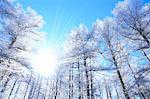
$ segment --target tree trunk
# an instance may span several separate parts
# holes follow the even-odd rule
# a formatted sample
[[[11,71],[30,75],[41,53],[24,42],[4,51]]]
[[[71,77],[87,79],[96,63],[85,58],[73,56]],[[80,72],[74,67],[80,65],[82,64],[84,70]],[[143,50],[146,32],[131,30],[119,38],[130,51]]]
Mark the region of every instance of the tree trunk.
[[[32,98],[32,94],[34,89],[35,81],[34,82],[32,78],[31,86],[28,97],[28,99],[31,99]]]
[[[40,81],[39,86],[37,91],[38,91],[36,99],[38,99],[38,98],[40,94],[42,81],[42,77],[40,77]]]
[[[106,93],[107,97],[107,99],[109,99],[109,95],[107,85],[105,84]]]
[[[74,93],[73,86],[73,78],[74,74],[73,76],[74,71],[73,73],[73,67],[74,63],[72,64],[71,75],[71,98],[73,99],[73,91]]]
[[[49,92],[48,99],[52,99],[53,97],[53,91],[54,93],[53,89],[54,87],[54,83],[55,82],[51,81],[52,86],[50,86]]]
[[[8,97],[8,99],[10,99],[11,96],[15,86],[18,79],[19,78],[17,78],[14,83],[10,93]]]
[[[145,99],[144,93],[141,92],[139,88],[140,88],[140,84],[138,83],[138,79],[137,79],[133,70],[128,60],[126,61],[128,61],[128,65],[131,71],[134,78],[137,83],[136,86],[137,84],[138,90],[140,92],[138,92],[140,99],[142,99],[143,96],[143,99]]]
[[[15,94],[14,98],[16,99],[17,97],[18,92],[20,87],[20,82],[15,92]]]
[[[91,63],[90,66],[90,83],[91,89],[90,87],[91,91],[91,99],[94,99],[94,93],[93,89],[94,91],[93,86],[93,77]]]
[[[84,65],[85,69],[86,81],[86,87],[87,99],[90,99],[90,94],[89,81],[89,75],[87,67],[86,58],[84,54]]]
[[[80,73],[81,73],[79,61],[79,58],[78,60],[78,65],[77,63],[78,67],[78,75],[79,81],[78,79],[78,84],[79,88],[78,86],[79,94],[79,99],[81,99],[82,92],[81,91],[81,77]]]
[[[119,69],[116,59],[115,55],[112,49],[112,46],[110,41],[108,41],[109,48],[112,56],[113,62],[116,67],[118,76],[122,87],[123,91],[124,94],[126,99],[130,99],[130,98],[126,89],[126,87],[124,83],[123,79],[119,70]]]
[[[109,93],[110,99],[112,99],[112,96],[111,91],[109,86],[106,87],[108,87],[108,91]]]
[[[57,99],[58,91],[58,84],[59,78],[57,76],[55,86],[55,94],[54,99]]]
[[[4,85],[1,90],[0,92],[3,93],[4,92],[9,81],[12,74],[13,73],[9,74],[7,79],[4,84]]]
[[[71,68],[69,68],[69,97],[67,98],[71,99]]]
[[[28,81],[27,86],[25,90],[25,95],[24,93],[23,99],[25,99],[27,92],[29,88],[28,88],[31,81],[32,75],[32,74],[31,72],[30,77]]]
[[[36,83],[32,94],[30,98],[29,96],[29,99],[33,99],[34,97],[35,92],[39,82],[40,78],[39,74],[38,77],[38,78]]]
[[[48,86],[49,80],[49,76],[46,84],[46,89],[44,95],[44,99],[46,98]]]

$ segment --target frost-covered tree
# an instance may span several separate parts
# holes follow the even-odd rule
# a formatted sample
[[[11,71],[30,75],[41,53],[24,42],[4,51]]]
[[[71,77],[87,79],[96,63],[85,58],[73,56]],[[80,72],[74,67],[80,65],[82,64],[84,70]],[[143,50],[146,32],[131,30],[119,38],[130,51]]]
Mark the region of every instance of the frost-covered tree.
[[[24,72],[29,71],[26,69],[31,69],[30,62],[30,58],[33,53],[32,53],[36,44],[40,39],[42,35],[42,32],[40,32],[40,28],[42,27],[43,23],[43,18],[39,15],[34,10],[29,7],[25,10],[23,8],[19,3],[11,1],[12,0],[0,0],[0,59],[1,77],[1,81],[5,82],[3,83],[5,84],[1,83],[3,87],[1,88],[1,92],[4,92],[4,90],[7,85],[10,81],[10,77],[11,79],[16,73],[20,73],[24,74]],[[3,79],[6,78],[8,79]]]
[[[104,57],[105,60],[104,61],[108,62],[108,66],[109,64],[112,68],[116,68],[116,72],[118,76],[119,80],[121,84],[121,86],[123,90],[124,94],[126,98],[126,99],[130,99],[125,82],[120,69],[121,67],[121,63],[120,59],[121,61],[120,53],[121,49],[119,47],[119,43],[120,39],[115,27],[115,21],[113,19],[109,18],[105,19],[103,21],[99,20],[96,21],[93,28],[94,28],[94,31],[96,35],[96,38],[98,38],[99,46],[98,50],[100,54]],[[115,67],[112,67],[113,66]]]
[[[71,67],[70,69],[74,71],[73,76],[72,76],[74,80],[73,81],[75,85],[74,86],[74,91],[78,91],[77,96],[78,94],[79,99],[83,99],[81,98],[85,97],[88,99],[92,99],[90,98],[94,97],[93,92],[94,87],[93,82],[94,84],[93,77],[93,72],[92,68],[94,68],[94,64],[90,64],[90,61],[91,63],[94,57],[95,59],[95,49],[94,44],[95,44],[92,39],[93,37],[93,33],[88,30],[84,25],[81,25],[77,28],[72,29],[69,35],[65,48],[67,48],[66,59],[68,59],[67,63],[68,62],[71,62]],[[82,91],[85,90],[87,91]],[[84,85],[85,83],[85,87]]]
[[[150,44],[149,38],[150,34],[149,36],[150,22],[150,4],[148,3],[146,3],[143,7],[142,0],[125,0],[123,1],[118,3],[114,9],[113,11],[112,11],[115,16],[118,23],[119,26],[120,24],[120,27],[123,32],[121,32],[123,36],[135,41],[139,43],[139,45],[138,43],[139,49],[144,49],[149,48]]]
[[[149,75],[149,69],[150,71],[149,64],[150,60],[149,53],[149,39],[150,21],[150,5],[149,3],[143,4],[143,1],[141,0],[125,0],[123,1],[118,3],[112,12],[113,12],[116,22],[117,22],[120,34],[122,36],[128,39],[128,41],[130,44],[130,49],[132,49],[132,51],[130,54],[130,56],[134,57],[136,56],[132,54],[138,54],[139,57],[136,58],[140,59],[134,64],[137,64],[137,68],[139,67],[141,68],[136,71],[137,78],[135,75],[134,79],[135,78],[137,83],[136,85],[140,86],[140,89],[142,85],[147,86],[147,85],[149,81],[149,77],[148,79],[147,76],[144,75]],[[141,88],[144,89],[142,93],[148,93],[144,91],[150,88]],[[144,64],[142,63],[143,61],[144,63]],[[145,96],[143,95],[142,95],[143,97]],[[133,72],[132,73],[133,75]]]

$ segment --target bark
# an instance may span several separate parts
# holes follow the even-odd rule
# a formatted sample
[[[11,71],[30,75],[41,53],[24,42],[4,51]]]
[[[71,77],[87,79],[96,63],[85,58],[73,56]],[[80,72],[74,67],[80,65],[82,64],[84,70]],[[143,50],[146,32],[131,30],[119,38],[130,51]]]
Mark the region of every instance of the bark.
[[[31,87],[29,92],[28,99],[32,99],[31,98],[34,88],[35,81],[32,81],[31,83]]]
[[[124,94],[126,99],[130,99],[130,98],[126,89],[126,86],[125,85],[122,77],[118,66],[115,54],[114,54],[112,46],[110,41],[108,41],[108,45],[112,56],[113,62],[116,67],[118,76],[121,84],[122,90],[123,88],[123,92]]]
[[[30,98],[29,96],[29,99],[33,99],[35,92],[39,82],[40,78],[39,74],[38,77],[38,78],[36,83],[32,94]]]
[[[90,65],[90,78],[91,90],[91,99],[94,99],[94,95],[93,82],[93,76],[91,64]]]
[[[53,99],[53,94],[54,96],[53,92],[54,93],[53,89],[54,91],[54,82],[53,81],[51,82],[52,86],[51,85],[49,92],[50,90],[48,97],[48,99]]]
[[[38,98],[40,94],[42,81],[42,78],[40,76],[40,81],[39,86],[37,91],[38,91],[36,99],[38,99]]]
[[[108,87],[108,91],[109,93],[110,99],[112,99],[112,96],[111,91],[109,86],[106,87]]]
[[[137,77],[136,77],[134,72],[128,60],[128,65],[131,71],[134,78],[137,83],[136,84],[138,87],[138,91],[140,92],[138,92],[140,99],[142,99],[143,96],[143,99],[145,99],[144,92],[143,94],[140,90],[140,83],[139,85],[138,81]]]
[[[8,99],[10,99],[11,96],[15,86],[17,82],[18,78],[17,78],[14,83],[10,93],[8,97]]]
[[[73,91],[74,93],[73,86],[73,80],[74,76],[73,72],[74,74],[73,69],[74,63],[72,64],[71,73],[71,95],[72,99],[73,99]]]
[[[79,99],[81,99],[82,94],[81,89],[81,73],[79,61],[78,62],[77,66],[78,64],[78,79],[79,77],[78,84],[79,95]]]
[[[32,72],[30,75],[30,77],[28,81],[27,86],[25,90],[25,95],[24,93],[23,99],[27,98],[26,97],[27,92],[29,88],[29,85],[31,81],[32,76]]]
[[[60,79],[59,83],[60,81],[59,86],[59,91],[58,94],[59,92],[58,97],[60,94],[60,92],[62,84],[62,79]]]
[[[19,82],[19,84],[15,92],[15,94],[14,98],[16,99],[17,97],[18,92],[21,84]]]
[[[69,99],[73,99],[71,97],[71,68],[69,68]]]
[[[13,73],[9,74],[7,79],[4,84],[4,85],[1,90],[0,92],[3,93],[5,90],[7,85],[10,80],[10,78],[12,74]]]
[[[109,99],[109,94],[108,89],[106,83],[105,85],[106,92],[107,98],[108,99]]]
[[[49,77],[46,84],[46,89],[44,95],[44,99],[46,98],[48,86],[49,81]]]
[[[121,83],[125,97],[127,98],[125,99],[130,99],[130,98],[126,90],[126,88],[121,75],[119,70],[117,68],[117,73],[119,77],[119,79]]]
[[[58,84],[59,78],[57,76],[55,86],[55,94],[54,99],[57,99],[58,91]]]
[[[87,99],[90,99],[90,92],[89,79],[89,73],[87,67],[86,58],[84,54],[84,64],[85,70],[86,82],[86,87]]]

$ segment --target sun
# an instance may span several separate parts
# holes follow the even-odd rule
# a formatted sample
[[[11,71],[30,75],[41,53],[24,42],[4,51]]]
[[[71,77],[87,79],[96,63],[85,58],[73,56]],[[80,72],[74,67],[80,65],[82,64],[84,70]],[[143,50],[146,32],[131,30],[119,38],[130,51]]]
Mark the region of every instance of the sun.
[[[46,76],[50,75],[54,73],[56,68],[58,64],[58,58],[56,50],[55,50],[51,48],[46,48],[48,49],[41,49],[38,51],[37,52],[33,58],[32,61],[33,68],[39,73],[45,76]]]

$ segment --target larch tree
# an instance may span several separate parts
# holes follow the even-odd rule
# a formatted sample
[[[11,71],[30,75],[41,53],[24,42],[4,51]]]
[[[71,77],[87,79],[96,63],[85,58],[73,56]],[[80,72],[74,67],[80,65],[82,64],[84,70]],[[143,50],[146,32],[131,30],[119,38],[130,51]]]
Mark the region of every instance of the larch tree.
[[[130,48],[132,48],[132,53],[139,54],[140,57],[137,58],[139,59],[136,64],[140,65],[140,69],[136,72],[137,78],[135,75],[134,77],[136,80],[137,84],[135,85],[140,86],[142,85],[147,86],[149,79],[147,76],[144,76],[145,74],[148,75],[150,70],[149,65],[150,59],[149,54],[150,40],[149,42],[150,35],[149,30],[150,32],[150,5],[149,3],[143,4],[144,1],[142,0],[125,0],[123,1],[118,3],[112,12],[113,12],[116,22],[117,22],[120,34],[122,36],[126,38],[130,41]],[[144,97],[145,99],[144,93],[148,93],[146,90],[150,88],[142,88],[143,90],[143,92],[140,92],[143,98]],[[132,55],[133,58],[136,55]],[[141,63],[144,62],[144,64]],[[129,65],[130,67],[130,64]],[[133,75],[133,72],[132,73]],[[144,91],[145,89],[145,92]]]
[[[10,78],[12,78],[14,74],[18,73],[22,73],[22,74],[29,69],[31,69],[30,58],[34,49],[33,49],[42,36],[43,34],[40,30],[44,22],[42,17],[35,12],[37,11],[35,11],[29,7],[25,10],[23,8],[19,3],[9,0],[0,0],[0,27],[1,25],[0,32],[0,61],[1,59],[0,65],[2,70],[1,75],[1,80],[2,82],[3,78],[7,78],[8,79],[4,79],[4,84],[2,85],[1,92],[2,94],[5,90],[7,85],[10,81]],[[15,80],[15,82],[14,85],[16,82]]]
[[[118,49],[119,44],[118,41],[119,37],[118,39],[118,34],[115,28],[115,22],[112,18],[109,18],[105,19],[103,21],[99,20],[96,21],[93,27],[94,29],[94,33],[95,31],[96,36],[98,36],[99,47],[98,50],[100,54],[101,55],[106,59],[103,61],[108,61],[110,66],[111,66],[111,68],[116,68],[116,72],[118,76],[123,92],[126,98],[126,99],[130,99],[130,97],[127,90],[127,85],[126,87],[125,82],[120,69],[121,68],[121,64],[119,63],[121,63],[119,53],[120,53],[120,49]],[[112,67],[113,65],[115,67]]]

